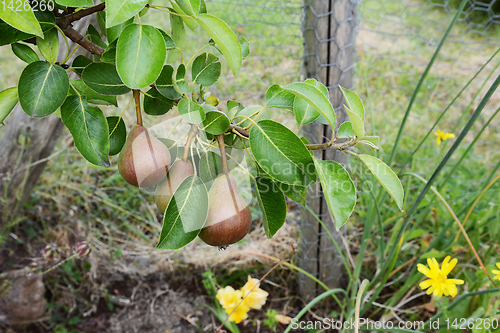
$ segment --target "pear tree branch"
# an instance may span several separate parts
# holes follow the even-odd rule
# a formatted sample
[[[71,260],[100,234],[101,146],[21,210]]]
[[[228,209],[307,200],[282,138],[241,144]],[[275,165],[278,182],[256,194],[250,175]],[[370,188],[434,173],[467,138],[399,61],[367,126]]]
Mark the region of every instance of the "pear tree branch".
[[[333,140],[327,143],[321,144],[307,144],[306,147],[309,150],[323,150],[330,149],[342,151],[347,149],[353,146],[357,143],[357,138],[352,138],[347,141],[341,143],[337,143]],[[250,134],[248,131],[241,127],[236,125],[231,125],[227,133],[235,132],[244,137],[249,138]]]

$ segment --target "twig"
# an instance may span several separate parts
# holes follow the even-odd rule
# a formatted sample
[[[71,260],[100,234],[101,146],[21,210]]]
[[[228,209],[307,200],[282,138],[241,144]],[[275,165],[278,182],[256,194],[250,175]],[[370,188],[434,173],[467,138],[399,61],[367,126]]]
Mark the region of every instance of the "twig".
[[[174,311],[173,310],[172,314],[177,316],[181,318],[182,319],[183,319],[192,325],[196,328],[198,328],[198,326],[188,318],[185,316]]]
[[[143,122],[142,123],[142,118],[140,102],[140,90],[136,89],[134,89],[133,92],[133,94],[135,101],[136,110],[137,124],[138,125],[142,126]]]
[[[60,18],[61,20],[65,20],[69,23],[79,20],[84,17],[92,14],[96,12],[101,11],[105,9],[105,3],[102,3],[95,6],[78,11],[77,12],[66,15]]]
[[[191,146],[193,140],[196,136],[198,132],[198,129],[196,124],[191,124],[191,126],[186,143],[184,148],[184,152],[182,160],[185,162],[187,162],[189,153],[189,149]]]
[[[61,25],[57,24],[62,30],[67,37],[74,42],[78,44],[87,50],[91,53],[95,55],[102,56],[102,55],[105,51],[105,49],[101,47],[90,41],[69,25],[63,26],[65,25]]]
[[[171,290],[169,289],[165,289],[167,290],[160,291],[156,294],[152,301],[150,305],[150,310],[151,314],[154,314],[154,309],[155,301],[161,296],[169,292]]]
[[[352,138],[345,142],[336,144],[334,140],[327,143],[321,144],[310,144],[306,145],[308,150],[321,150],[332,149],[341,151],[354,146],[357,142],[357,138]],[[249,138],[250,134],[247,130],[237,125],[231,125],[227,132],[229,133],[236,132],[240,135],[244,137]]]
[[[220,151],[222,160],[222,172],[226,174],[229,173],[229,169],[226,152],[225,148],[224,135],[216,135],[217,138]]]
[[[229,131],[233,131],[233,130],[237,132],[241,135],[247,138],[249,138],[249,132],[239,126],[235,125],[230,125],[230,127]]]

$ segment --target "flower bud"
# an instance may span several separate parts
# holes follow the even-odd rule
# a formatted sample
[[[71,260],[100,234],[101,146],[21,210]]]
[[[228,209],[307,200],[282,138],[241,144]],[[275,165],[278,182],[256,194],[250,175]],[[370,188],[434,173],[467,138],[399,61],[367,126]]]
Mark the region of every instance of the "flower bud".
[[[89,245],[86,241],[82,241],[82,242],[77,243],[75,247],[75,253],[80,257],[85,257],[89,255],[91,251],[91,249]]]

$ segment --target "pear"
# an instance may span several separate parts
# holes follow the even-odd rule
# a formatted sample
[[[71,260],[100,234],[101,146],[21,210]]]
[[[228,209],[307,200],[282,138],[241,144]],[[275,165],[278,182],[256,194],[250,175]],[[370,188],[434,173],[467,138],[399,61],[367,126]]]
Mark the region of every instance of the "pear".
[[[250,230],[252,219],[250,210],[248,206],[243,200],[240,194],[234,177],[228,173],[222,173],[215,179],[209,192],[208,211],[208,215],[206,223],[199,234],[200,239],[209,245],[223,247],[235,243],[242,239]]]
[[[150,136],[147,129],[141,125],[137,125],[132,128],[120,153],[118,161],[118,170],[122,177],[130,184],[134,186],[149,187],[155,186],[165,178],[171,161],[171,156],[167,147],[154,137]]]
[[[158,208],[163,212],[165,212],[169,202],[175,191],[184,180],[188,177],[194,174],[193,166],[190,161],[178,160],[173,165],[170,169],[168,173],[166,178],[161,182],[160,182],[156,188],[155,195],[155,202]]]

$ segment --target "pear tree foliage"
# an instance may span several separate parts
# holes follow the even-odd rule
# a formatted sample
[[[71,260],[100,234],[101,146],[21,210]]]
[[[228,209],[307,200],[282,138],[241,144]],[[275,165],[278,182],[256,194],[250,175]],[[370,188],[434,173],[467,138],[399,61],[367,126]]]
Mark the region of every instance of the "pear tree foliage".
[[[337,230],[344,225],[353,212],[356,201],[356,188],[348,171],[338,162],[316,159],[311,152],[315,150],[335,149],[348,153],[361,161],[389,193],[401,211],[403,203],[403,189],[399,180],[389,166],[374,156],[356,153],[350,148],[360,143],[378,150],[379,138],[366,133],[364,124],[366,113],[361,99],[352,91],[341,87],[350,121],[343,123],[326,143],[312,144],[270,116],[269,109],[280,109],[293,113],[299,127],[317,120],[335,129],[337,117],[329,100],[328,89],[314,78],[288,84],[274,84],[265,91],[266,105],[244,105],[232,100],[224,107],[219,106],[217,98],[210,94],[210,89],[220,78],[224,67],[237,76],[250,51],[249,42],[243,37],[238,37],[224,21],[208,12],[204,0],[174,0],[156,6],[151,0],[110,0],[96,5],[92,0],[49,0],[8,2],[0,2],[0,46],[7,47],[27,65],[19,75],[18,86],[0,91],[0,122],[10,125],[7,117],[17,103],[31,117],[40,118],[55,115],[59,116],[74,138],[76,148],[88,162],[106,168],[112,167],[109,156],[119,154],[125,144],[127,127],[119,110],[113,114],[104,114],[101,105],[118,107],[117,96],[126,95],[135,107],[126,110],[136,114],[138,124],[142,126],[142,117],[157,117],[159,123],[167,112],[177,112],[191,127],[189,138],[184,147],[195,167],[194,174],[178,184],[178,198],[165,203],[163,230],[159,236],[158,248],[181,248],[193,240],[200,232],[208,215],[210,181],[224,170],[229,150],[241,150],[250,155],[249,161],[256,164],[247,170],[255,188],[254,194],[261,209],[266,235],[270,238],[284,225],[287,207],[285,196],[301,204],[307,204],[305,195],[308,187],[319,182]],[[154,10],[160,10],[170,22],[170,30],[141,23],[141,17]],[[207,44],[190,58],[183,56],[188,34],[198,34],[206,38]],[[90,25],[84,35],[73,29],[72,23],[88,15],[97,15],[98,27]],[[183,153],[178,141],[168,137],[159,139],[171,153],[171,163],[181,158]],[[92,57],[78,56],[68,63],[76,43],[90,52]],[[60,35],[66,39],[70,47],[65,53],[59,54]],[[175,223],[181,217],[193,220],[189,230]],[[74,72],[78,78],[70,79],[69,72]],[[194,143],[204,149],[191,149]],[[220,148],[216,153],[205,148]]]

